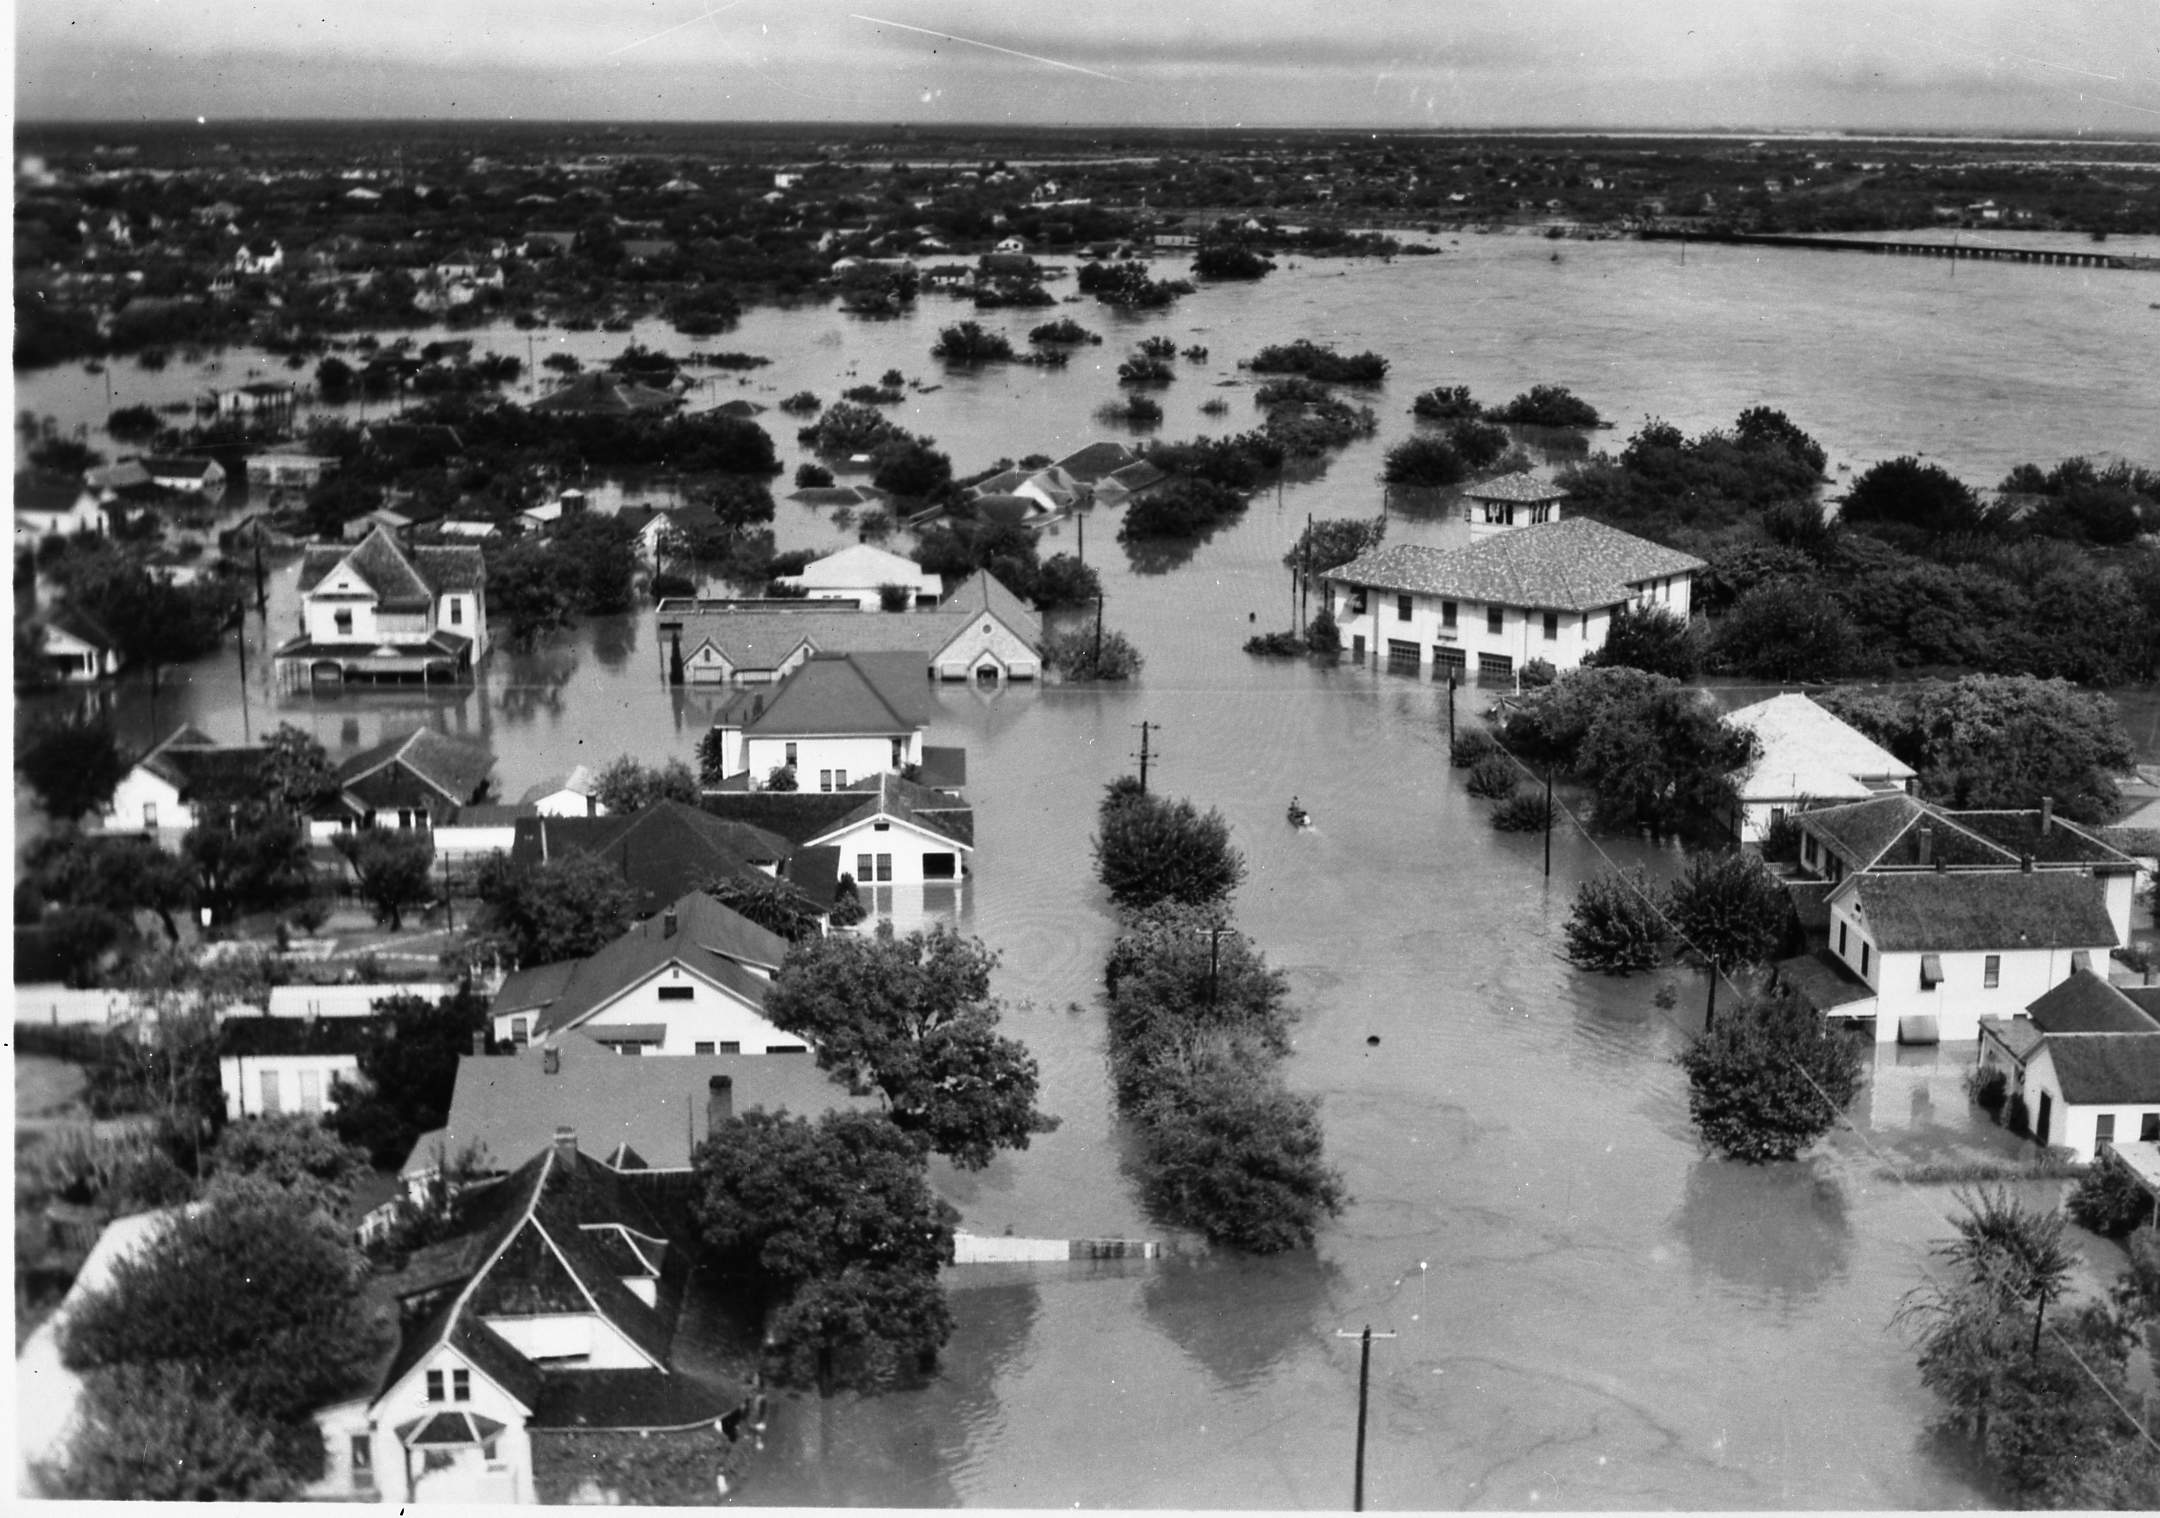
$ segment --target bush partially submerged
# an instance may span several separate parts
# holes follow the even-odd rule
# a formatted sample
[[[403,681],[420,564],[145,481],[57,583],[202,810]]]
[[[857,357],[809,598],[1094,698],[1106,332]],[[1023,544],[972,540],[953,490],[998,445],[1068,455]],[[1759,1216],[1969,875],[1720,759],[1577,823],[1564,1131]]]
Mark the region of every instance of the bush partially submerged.
[[[1583,882],[1578,888],[1572,912],[1564,930],[1567,958],[1581,968],[1623,975],[1656,967],[1664,958],[1667,930],[1656,906],[1655,892],[1639,869],[1632,875],[1610,870]]]

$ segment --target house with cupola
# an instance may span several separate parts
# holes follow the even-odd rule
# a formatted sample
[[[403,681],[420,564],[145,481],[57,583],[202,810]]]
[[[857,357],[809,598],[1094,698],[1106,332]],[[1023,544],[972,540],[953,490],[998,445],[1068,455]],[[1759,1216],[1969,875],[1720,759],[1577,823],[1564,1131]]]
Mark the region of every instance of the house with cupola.
[[[308,548],[301,566],[301,631],[273,654],[281,690],[335,689],[349,684],[427,684],[468,682],[487,649],[485,567],[479,548],[460,546],[403,546],[380,525],[354,546]]]

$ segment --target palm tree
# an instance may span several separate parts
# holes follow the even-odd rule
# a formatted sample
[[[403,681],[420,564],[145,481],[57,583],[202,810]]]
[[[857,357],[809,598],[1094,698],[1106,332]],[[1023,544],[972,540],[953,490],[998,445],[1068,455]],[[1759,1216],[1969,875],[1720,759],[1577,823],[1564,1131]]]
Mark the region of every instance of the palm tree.
[[[2066,1220],[2059,1209],[2042,1212],[2011,1196],[2005,1187],[1955,1193],[1967,1214],[1954,1222],[1958,1237],[1938,1244],[1935,1253],[1962,1271],[1973,1286],[2007,1301],[2030,1300],[2035,1312],[2031,1352],[2037,1361],[2046,1306],[2063,1295],[2079,1258],[2065,1241]]]

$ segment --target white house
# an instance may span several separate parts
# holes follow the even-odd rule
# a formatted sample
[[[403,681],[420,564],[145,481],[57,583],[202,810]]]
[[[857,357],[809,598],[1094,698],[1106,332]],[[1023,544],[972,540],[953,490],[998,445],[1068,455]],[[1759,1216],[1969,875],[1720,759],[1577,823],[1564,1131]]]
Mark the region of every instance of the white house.
[[[972,810],[948,795],[888,774],[879,777],[861,807],[809,838],[806,846],[838,848],[843,869],[851,873],[859,886],[953,883],[967,876],[973,848]]]
[[[923,737],[934,708],[914,659],[907,655],[840,654],[809,657],[773,693],[739,691],[722,704],[712,727],[719,736],[724,777],[746,776],[750,788],[761,787],[774,769],[792,768],[799,788],[829,791],[847,788],[851,780],[900,770],[923,761]]]
[[[1778,965],[1780,976],[1826,1016],[1873,1021],[1877,1043],[1963,1042],[1979,1038],[1982,1017],[2011,1017],[2081,969],[2104,963],[2117,941],[2102,879],[2080,873],[1945,869],[1853,874],[1828,892],[1828,948]]]
[[[71,683],[90,683],[118,675],[123,662],[117,641],[93,616],[74,608],[62,607],[51,615],[38,630],[38,654],[59,679]]]
[[[848,601],[871,613],[881,610],[884,587],[899,586],[907,591],[907,609],[935,607],[944,594],[942,578],[924,570],[912,560],[868,544],[856,544],[809,563],[800,574],[779,577],[779,582],[803,590],[809,600]]]
[[[1403,673],[1430,671],[1434,680],[1475,673],[1480,683],[1509,682],[1533,659],[1568,670],[1603,646],[1613,613],[1622,606],[1663,607],[1684,620],[1690,615],[1693,579],[1704,561],[1581,517],[1499,533],[1453,551],[1408,544],[1379,548],[1323,575],[1327,604],[1357,661]]]
[[[1981,1026],[1980,1064],[2005,1073],[2009,1091],[2023,1099],[2033,1134],[2040,1142],[2068,1148],[2076,1159],[2090,1164],[2103,1146],[2127,1154],[2133,1144],[2148,1167],[2160,1154],[2151,1147],[2160,1143],[2160,1022],[2151,1014],[2160,1007],[2160,987],[2115,987],[2095,973],[2079,972],[2037,999],[2015,1019],[1989,1018]]]
[[[804,1051],[807,1043],[767,1022],[762,1010],[769,981],[786,952],[786,942],[702,893],[693,891],[586,959],[517,970],[505,980],[489,1009],[496,1041],[521,1048],[573,1030],[626,1054],[779,1053]]]
[[[197,825],[202,805],[238,804],[261,796],[260,769],[270,750],[264,745],[220,745],[192,725],[184,725],[136,761],[118,783],[101,819],[102,829],[177,837]]]
[[[607,815],[607,809],[594,794],[594,774],[588,766],[578,764],[565,774],[548,777],[527,790],[519,800],[532,808],[535,815],[553,817],[583,817]]]
[[[1039,521],[1069,511],[1090,493],[1079,479],[1054,464],[1038,470],[1009,469],[980,481],[969,490],[970,496],[979,502],[1016,497],[1029,503],[1024,520]]]
[[[97,492],[83,482],[19,472],[15,477],[13,502],[14,528],[17,540],[42,538],[54,534],[69,535],[104,531],[107,511]]]
[[[335,457],[279,448],[250,456],[246,463],[246,477],[251,488],[276,489],[310,489],[339,465]]]
[[[152,481],[160,487],[178,492],[213,496],[222,493],[226,482],[226,471],[216,460],[207,458],[169,457],[145,457],[140,462]]]
[[[274,653],[281,688],[292,690],[357,683],[421,684],[467,680],[487,647],[484,562],[479,548],[457,546],[401,547],[388,531],[378,526],[353,548],[309,548],[301,569],[301,632]]]
[[[1916,778],[1915,770],[1804,695],[1784,694],[1730,712],[1726,720],[1755,734],[1759,745],[1757,756],[1737,779],[1738,804],[1730,825],[1742,843],[1760,843],[1770,826],[1782,817],[1812,807],[1865,799],[1890,791],[1910,792]]]
[[[358,1083],[360,1057],[379,1027],[377,1019],[361,1017],[297,1018],[266,1016],[230,1016],[219,1026],[219,1071],[228,1120],[291,1113],[319,1116],[336,1108],[332,1091],[337,1082]]]

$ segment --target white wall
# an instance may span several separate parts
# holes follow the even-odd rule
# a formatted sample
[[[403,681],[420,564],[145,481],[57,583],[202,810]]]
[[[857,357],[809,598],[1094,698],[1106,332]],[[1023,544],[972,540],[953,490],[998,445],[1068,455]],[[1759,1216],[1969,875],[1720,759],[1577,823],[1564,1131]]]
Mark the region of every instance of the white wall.
[[[102,819],[105,829],[117,832],[134,832],[153,827],[160,832],[184,832],[195,825],[193,808],[180,802],[178,788],[138,763],[122,778]],[[145,805],[155,807],[155,822],[145,819]]]
[[[467,1411],[505,1425],[496,1454],[515,1502],[534,1503],[530,1443],[525,1424],[526,1411],[459,1353],[446,1345],[436,1349],[379,1400],[372,1412],[374,1462],[378,1490],[386,1502],[410,1503],[414,1494],[406,1482],[404,1454],[393,1430],[401,1424],[442,1411]],[[460,1367],[472,1371],[470,1401],[430,1403],[426,1400],[426,1370],[442,1371],[446,1397],[452,1384],[451,1371]],[[413,1458],[416,1475],[420,1463],[417,1455]]]
[[[933,657],[932,669],[939,680],[969,680],[986,656],[995,660],[1012,680],[1034,680],[1040,677],[1041,661],[1038,653],[996,618],[984,613],[973,619]]]
[[[2066,1104],[2050,1049],[2044,1043],[2031,1059],[2024,1090],[2029,1119],[2037,1131],[2041,1092],[2046,1092],[2052,1097],[2048,1144],[2069,1148],[2078,1160],[2090,1163],[2095,1157],[2097,1119],[2104,1114],[2113,1114],[2115,1121],[2112,1141],[2117,1147],[2138,1142],[2142,1118],[2149,1113],[2160,1113],[2160,1093],[2150,1102],[2135,1104],[2101,1104],[2077,1106]]]
[[[649,1055],[695,1055],[698,1043],[711,1043],[717,1053],[723,1043],[737,1043],[744,1054],[765,1054],[775,1047],[802,1048],[807,1040],[777,1028],[754,1007],[673,963],[634,986],[577,1027],[581,1031],[598,1038],[606,1028],[643,1024],[665,1024],[666,1031],[662,1045],[644,1047]],[[513,1017],[496,1018],[498,1039],[509,1039]],[[689,989],[689,999],[662,999],[662,989]]]
[[[1357,637],[1365,639],[1365,661],[1386,668],[1390,641],[1416,644],[1420,671],[1430,675],[1435,667],[1435,646],[1464,653],[1466,678],[1477,678],[1481,654],[1507,656],[1514,674],[1532,660],[1543,659],[1562,671],[1578,666],[1585,654],[1602,645],[1606,623],[1605,613],[1556,612],[1555,637],[1544,636],[1544,612],[1502,605],[1500,632],[1490,631],[1488,602],[1456,600],[1453,625],[1446,620],[1446,599],[1409,592],[1409,618],[1400,616],[1399,592],[1376,589],[1367,592],[1367,611],[1356,615],[1357,593],[1352,587],[1338,586],[1332,605],[1347,651],[1354,650]]]
[[[335,1081],[357,1082],[359,1074],[357,1055],[325,1054],[321,1055],[225,1056],[219,1060],[220,1082],[224,1094],[228,1120],[265,1115],[270,1111],[264,1100],[263,1082],[266,1072],[276,1075],[279,1113],[304,1113],[318,1117],[336,1108],[331,1094]],[[312,1078],[315,1106],[304,1105],[304,1086]]]
[[[1876,1041],[1894,1042],[1901,1016],[1930,1015],[1937,1019],[1939,1039],[1947,1043],[1978,1039],[1978,1019],[1984,1016],[2012,1018],[2072,973],[2074,948],[2000,951],[1998,986],[1985,986],[1985,951],[1940,953],[1944,977],[1934,988],[1921,988],[1922,953],[1874,954],[1873,939],[1851,910],[1851,895],[1832,900],[1828,948],[1877,991]],[[2087,951],[2103,972],[2109,946],[2100,944]],[[1863,943],[1869,950],[1867,971],[1861,969]],[[1844,945],[1840,948],[1840,926],[1845,928]]]
[[[797,746],[796,773],[798,790],[812,791],[821,789],[821,770],[845,771],[848,782],[897,770],[892,753],[892,737],[882,735],[863,737],[802,737],[794,739],[751,737],[746,739],[743,767],[749,771],[754,785],[762,786],[765,776],[775,767],[787,763],[786,750],[790,741]],[[903,742],[902,764],[921,763],[922,733],[918,731],[907,734]],[[834,788],[843,784],[835,775]]]
[[[276,1017],[349,1017],[373,1015],[375,1001],[396,996],[417,996],[433,1004],[455,993],[457,987],[450,983],[415,982],[342,985],[283,985],[270,988],[267,1012]]]
[[[838,834],[826,835],[818,841],[841,849],[840,870],[853,875],[859,886],[882,885],[919,885],[927,883],[922,861],[925,854],[942,853],[955,856],[956,872],[940,883],[957,883],[969,866],[970,852],[949,840],[934,837],[905,823],[888,821],[885,831],[878,831],[874,818]],[[864,873],[860,855],[889,858],[889,870],[881,876]]]

